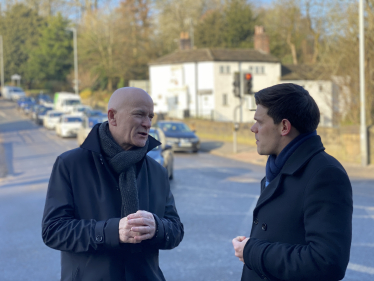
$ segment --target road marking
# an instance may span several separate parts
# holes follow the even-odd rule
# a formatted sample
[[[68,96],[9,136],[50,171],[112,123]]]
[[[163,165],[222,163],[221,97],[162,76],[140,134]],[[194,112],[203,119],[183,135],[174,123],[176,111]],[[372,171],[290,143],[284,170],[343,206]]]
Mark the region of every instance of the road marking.
[[[355,271],[356,271],[369,274],[374,275],[374,268],[352,263],[349,263],[348,265],[348,269]]]
[[[355,205],[353,207],[357,209],[358,209],[373,210],[374,212],[374,207],[369,206],[365,206]]]
[[[6,114],[4,112],[0,111],[0,115],[5,118],[6,118]]]
[[[353,215],[353,218],[368,219],[374,219],[374,215]]]

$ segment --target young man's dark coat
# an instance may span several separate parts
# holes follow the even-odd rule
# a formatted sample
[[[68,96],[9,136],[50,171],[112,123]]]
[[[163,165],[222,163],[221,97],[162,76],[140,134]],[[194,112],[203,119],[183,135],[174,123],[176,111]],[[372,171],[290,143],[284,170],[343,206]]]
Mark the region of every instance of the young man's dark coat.
[[[160,280],[165,280],[158,263],[159,249],[172,249],[180,243],[184,234],[183,226],[177,213],[173,196],[170,190],[167,172],[164,168],[149,156],[145,156],[143,160],[137,164],[137,183],[139,202],[139,209],[153,213],[158,227],[157,237],[141,242],[141,252],[131,244],[123,244],[119,242],[119,224],[121,213],[121,196],[118,184],[118,179],[107,163],[100,149],[98,130],[99,125],[96,125],[80,148],[66,152],[59,156],[55,162],[49,184],[42,224],[42,235],[44,243],[50,247],[61,251],[61,281],[78,280],[82,281],[103,280],[119,281]],[[150,137],[148,151],[161,144],[156,140]]]
[[[250,238],[245,246],[243,254],[245,263],[242,276],[242,281],[271,280],[335,281],[343,278],[348,264],[350,252],[352,229],[352,216],[353,208],[351,183],[345,171],[338,161],[325,152],[319,136],[314,136],[302,144],[288,159],[278,176],[265,188],[265,178],[261,183],[262,191],[257,204],[253,212],[253,223]]]

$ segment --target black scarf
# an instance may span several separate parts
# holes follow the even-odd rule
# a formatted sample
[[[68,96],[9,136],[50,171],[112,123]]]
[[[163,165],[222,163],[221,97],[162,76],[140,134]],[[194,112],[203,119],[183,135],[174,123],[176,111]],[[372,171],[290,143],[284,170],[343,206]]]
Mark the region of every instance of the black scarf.
[[[317,131],[312,131],[314,132],[308,133],[300,134],[287,145],[280,153],[277,158],[275,155],[269,155],[266,166],[266,186],[277,176],[282,169],[286,162],[298,147],[308,139],[312,137],[317,135]]]
[[[102,123],[99,128],[100,144],[103,151],[109,164],[116,173],[119,174],[119,186],[122,200],[121,217],[125,217],[130,214],[135,213],[139,210],[139,202],[136,177],[136,164],[144,158],[147,152],[149,142],[148,139],[144,147],[135,147],[130,150],[125,151],[113,138],[109,130],[108,121]]]

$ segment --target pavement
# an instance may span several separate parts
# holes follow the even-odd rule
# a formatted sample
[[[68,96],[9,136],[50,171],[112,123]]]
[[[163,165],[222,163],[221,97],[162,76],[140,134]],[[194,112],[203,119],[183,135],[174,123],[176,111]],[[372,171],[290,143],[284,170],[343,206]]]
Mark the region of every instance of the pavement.
[[[237,153],[233,152],[233,142],[226,142],[207,139],[201,139],[201,151],[210,153],[216,155],[240,161],[257,165],[265,167],[267,159],[267,156],[262,156],[257,153],[257,148],[254,146],[239,144],[237,144]],[[351,179],[374,179],[374,164],[364,167],[359,164],[346,162],[342,162],[342,164]]]

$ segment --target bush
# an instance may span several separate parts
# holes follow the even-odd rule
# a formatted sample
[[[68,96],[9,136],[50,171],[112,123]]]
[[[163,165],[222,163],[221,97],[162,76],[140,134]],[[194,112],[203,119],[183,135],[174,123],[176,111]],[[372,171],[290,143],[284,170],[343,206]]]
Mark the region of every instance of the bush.
[[[84,89],[84,90],[80,92],[80,95],[81,99],[87,99],[91,97],[92,96],[92,92],[91,89],[88,88]]]

